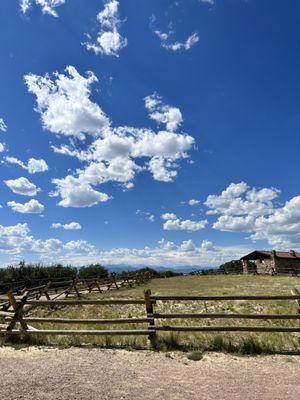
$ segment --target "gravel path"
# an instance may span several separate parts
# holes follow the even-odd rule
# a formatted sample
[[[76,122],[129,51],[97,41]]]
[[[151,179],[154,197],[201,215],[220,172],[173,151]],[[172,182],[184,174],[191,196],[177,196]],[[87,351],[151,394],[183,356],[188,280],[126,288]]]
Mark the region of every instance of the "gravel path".
[[[255,399],[262,400],[295,400],[300,398],[300,356],[239,357],[214,353],[206,354],[201,361],[189,361],[184,354],[172,354],[173,359],[166,357],[164,353],[154,353],[147,351],[134,351],[73,348],[63,350],[30,348],[19,350],[4,347],[0,349],[0,399],[72,400],[137,399],[190,400],[188,399],[215,400]]]

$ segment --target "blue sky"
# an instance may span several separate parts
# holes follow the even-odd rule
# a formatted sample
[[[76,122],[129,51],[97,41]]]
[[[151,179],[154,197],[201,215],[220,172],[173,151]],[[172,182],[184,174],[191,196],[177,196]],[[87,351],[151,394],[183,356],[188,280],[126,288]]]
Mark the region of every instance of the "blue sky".
[[[107,264],[186,266],[215,266],[224,261],[236,258],[255,248],[300,249],[299,143],[300,117],[299,111],[300,97],[300,4],[295,0],[280,1],[254,0],[154,0],[87,1],[79,0],[2,0],[0,16],[0,158],[1,162],[0,259],[3,265],[21,260],[80,264],[97,261]]]

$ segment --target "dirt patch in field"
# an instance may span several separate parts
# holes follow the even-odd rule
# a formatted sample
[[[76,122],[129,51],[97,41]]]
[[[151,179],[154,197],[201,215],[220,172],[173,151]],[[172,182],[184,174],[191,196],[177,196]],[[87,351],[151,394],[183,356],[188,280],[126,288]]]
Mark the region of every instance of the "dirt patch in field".
[[[189,361],[185,353],[156,353],[148,351],[136,351],[72,348],[68,349],[28,348],[20,350],[3,347],[0,350],[0,399],[12,399],[63,400],[72,399],[79,400],[110,399],[141,399],[186,400],[190,399],[215,400],[257,399],[262,400],[298,400],[300,391],[300,356],[275,356],[241,357],[216,353],[205,354],[201,361]]]

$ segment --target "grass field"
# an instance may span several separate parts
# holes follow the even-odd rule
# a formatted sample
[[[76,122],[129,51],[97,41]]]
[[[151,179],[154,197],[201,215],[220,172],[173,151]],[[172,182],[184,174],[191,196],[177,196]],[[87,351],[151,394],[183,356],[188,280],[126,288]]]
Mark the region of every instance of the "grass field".
[[[153,294],[173,295],[268,295],[291,294],[291,289],[296,288],[300,289],[300,278],[285,276],[245,276],[214,275],[210,276],[192,276],[163,279],[154,279],[145,286],[140,286],[130,289],[123,289],[111,291],[104,294],[94,292],[82,298],[143,298],[143,292],[146,288],[150,288]],[[168,333],[158,332],[159,346],[164,350],[182,349],[203,351],[210,350],[239,352],[244,354],[277,351],[300,351],[300,337],[295,334],[287,333],[182,333]],[[285,313],[296,313],[298,309],[295,300],[289,301],[234,301],[212,302],[186,301],[178,302],[174,301],[158,302],[154,311],[167,313],[174,312],[199,312],[270,313],[274,314]],[[143,305],[109,305],[103,306],[85,305],[83,306],[52,306],[55,308],[36,308],[31,311],[31,315],[38,316],[43,316],[77,318],[108,318],[145,316],[145,310]],[[61,346],[76,345],[123,346],[135,348],[146,348],[149,344],[146,337],[135,336],[115,337],[77,336],[73,337],[61,336],[35,336],[30,340],[36,344],[52,344]],[[159,322],[169,325],[225,325],[288,326],[299,326],[299,321],[283,320],[266,321],[262,320],[215,320],[178,319]],[[107,326],[69,324],[59,327],[69,329],[143,329],[148,325],[138,324]],[[47,329],[53,329],[59,326],[48,323],[46,324],[33,324],[36,328]]]

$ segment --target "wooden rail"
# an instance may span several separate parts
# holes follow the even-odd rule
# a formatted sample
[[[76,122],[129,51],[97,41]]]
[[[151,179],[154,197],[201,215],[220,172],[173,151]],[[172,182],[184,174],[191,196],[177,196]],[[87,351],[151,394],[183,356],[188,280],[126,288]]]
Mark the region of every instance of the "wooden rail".
[[[8,293],[9,300],[13,308],[13,312],[2,311],[1,315],[8,324],[5,330],[0,330],[0,334],[4,334],[8,341],[12,335],[24,334],[29,335],[99,335],[103,336],[114,335],[148,335],[152,349],[157,347],[157,332],[258,332],[281,333],[300,333],[300,323],[296,326],[277,326],[268,325],[264,326],[222,325],[166,325],[161,321],[177,319],[184,320],[194,319],[223,320],[233,319],[238,320],[262,320],[266,321],[283,320],[300,321],[300,293],[297,289],[293,290],[291,295],[251,296],[238,295],[214,296],[178,296],[152,295],[150,288],[144,292],[144,299],[125,299],[121,298],[90,300],[77,299],[73,300],[31,300],[28,292],[20,299],[16,298],[12,292]],[[168,302],[209,301],[216,302],[225,300],[268,301],[296,301],[297,308],[295,313],[284,314],[230,313],[221,312],[189,313],[163,313],[155,312],[155,307],[159,301]],[[28,308],[37,307],[54,306],[61,306],[94,305],[99,306],[142,305],[146,316],[129,318],[71,318],[39,317],[25,315]],[[80,324],[102,325],[145,324],[145,329],[56,329],[38,329],[27,324],[29,323],[48,323],[61,325]],[[15,327],[19,324],[20,328]]]
[[[90,293],[95,291],[102,293],[115,289],[118,290],[122,287],[133,287],[148,282],[151,278],[150,274],[146,272],[145,274],[135,274],[127,276],[123,276],[113,275],[109,278],[99,278],[95,277],[86,279],[63,279],[49,280],[43,285],[34,286],[29,288],[16,282],[14,284],[17,289],[11,290],[8,293],[12,292],[16,298],[26,295],[27,300],[38,300],[44,297],[47,300],[55,300],[61,297],[66,297],[73,296],[80,298],[82,294]],[[11,302],[6,300],[1,303],[0,299],[0,311],[8,311],[13,308]]]

